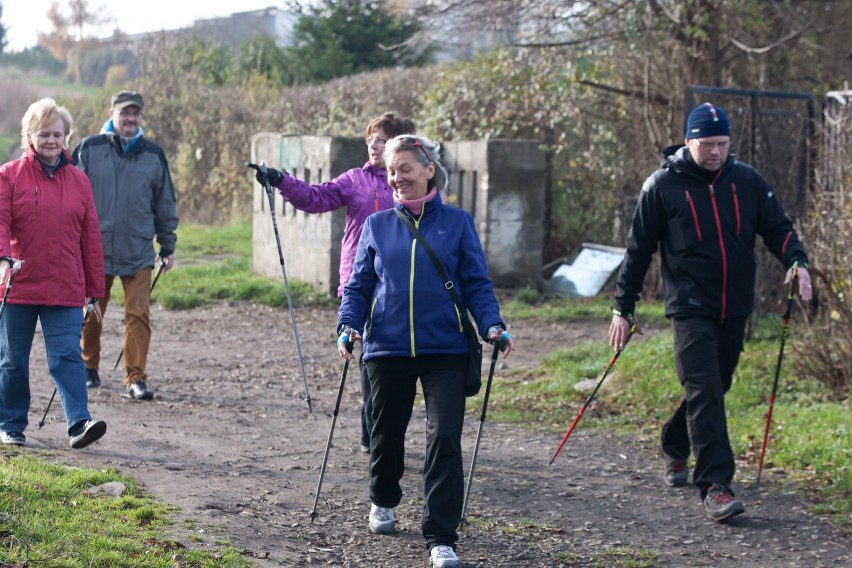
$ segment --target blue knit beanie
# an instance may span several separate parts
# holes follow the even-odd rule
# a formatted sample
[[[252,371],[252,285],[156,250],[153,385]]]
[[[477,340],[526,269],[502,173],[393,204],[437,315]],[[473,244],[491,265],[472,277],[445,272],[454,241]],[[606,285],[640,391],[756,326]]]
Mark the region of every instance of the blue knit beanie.
[[[708,102],[704,102],[698,106],[689,114],[686,127],[685,135],[685,139],[693,139],[717,136],[730,136],[730,124],[726,114],[722,108],[715,106]]]

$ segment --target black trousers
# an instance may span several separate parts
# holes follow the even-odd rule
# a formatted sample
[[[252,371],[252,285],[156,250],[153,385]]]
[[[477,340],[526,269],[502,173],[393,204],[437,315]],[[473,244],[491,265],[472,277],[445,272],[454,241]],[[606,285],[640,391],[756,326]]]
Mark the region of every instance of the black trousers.
[[[370,499],[376,506],[393,508],[400,503],[402,496],[400,481],[404,473],[405,435],[412,413],[416,390],[416,383],[419,377],[425,400],[427,419],[425,460],[423,470],[424,505],[422,515],[422,532],[429,548],[438,545],[455,546],[463,503],[464,484],[461,442],[465,407],[464,374],[467,364],[467,355],[434,355],[414,357],[391,357],[368,360],[367,367],[372,389],[373,416],[374,424],[372,432],[370,468]]]
[[[695,457],[693,480],[704,498],[710,485],[714,483],[730,484],[735,472],[735,462],[728,435],[724,401],[724,395],[731,387],[733,375],[742,351],[746,317],[718,321],[697,317],[672,319],[676,372],[686,392],[673,416],[662,427],[661,448],[670,457],[688,459],[691,449]]]
[[[360,444],[366,447],[370,447],[370,441],[373,424],[372,413],[372,395],[366,363],[363,359],[363,353],[359,359],[359,364],[362,395],[361,430]]]

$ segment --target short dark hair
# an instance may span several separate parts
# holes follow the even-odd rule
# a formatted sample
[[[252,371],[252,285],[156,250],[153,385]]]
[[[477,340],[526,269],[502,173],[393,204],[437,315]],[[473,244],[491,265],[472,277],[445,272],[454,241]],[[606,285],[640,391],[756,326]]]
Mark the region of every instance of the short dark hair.
[[[416,132],[416,127],[414,123],[410,118],[399,116],[393,112],[385,112],[385,113],[371,120],[366,129],[365,135],[370,136],[375,130],[382,129],[389,137],[393,138],[402,134],[408,134]]]

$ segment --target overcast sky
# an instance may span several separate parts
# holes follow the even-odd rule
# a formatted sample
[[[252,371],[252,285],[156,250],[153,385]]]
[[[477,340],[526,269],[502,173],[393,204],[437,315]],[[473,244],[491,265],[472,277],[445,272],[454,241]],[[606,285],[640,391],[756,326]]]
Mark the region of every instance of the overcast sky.
[[[282,7],[283,2],[272,0],[146,0],[139,2],[128,0],[90,0],[89,6],[102,7],[105,14],[113,18],[113,22],[98,30],[97,36],[108,36],[116,26],[126,33],[135,33],[177,28],[191,25],[195,20],[228,15],[235,12],[249,11],[269,7]],[[38,33],[49,33],[51,28],[47,15],[52,0],[2,0],[2,24],[7,28],[8,50],[19,50],[36,45]],[[59,0],[61,6],[67,6],[67,0]]]

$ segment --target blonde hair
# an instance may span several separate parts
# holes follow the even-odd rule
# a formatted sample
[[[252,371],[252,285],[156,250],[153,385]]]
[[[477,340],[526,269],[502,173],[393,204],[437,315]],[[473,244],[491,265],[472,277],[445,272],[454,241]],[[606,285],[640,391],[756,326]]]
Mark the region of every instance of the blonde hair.
[[[69,111],[65,107],[59,106],[53,98],[45,97],[31,104],[21,120],[21,147],[25,150],[32,146],[29,139],[30,134],[48,125],[53,123],[57,120],[61,119],[64,125],[65,139],[66,144],[71,132],[73,120]]]

